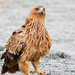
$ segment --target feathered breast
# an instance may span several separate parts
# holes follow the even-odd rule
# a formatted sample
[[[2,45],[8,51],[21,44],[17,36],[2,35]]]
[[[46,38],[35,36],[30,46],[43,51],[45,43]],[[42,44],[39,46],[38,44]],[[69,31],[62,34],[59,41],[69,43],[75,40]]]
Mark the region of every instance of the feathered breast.
[[[28,53],[32,52],[31,53],[34,52],[35,55],[36,51],[38,51],[40,55],[41,54],[40,56],[43,56],[46,55],[47,53],[49,53],[49,50],[51,45],[51,39],[50,39],[49,35],[46,29],[45,29],[45,27],[44,27],[44,22],[41,21],[39,21],[35,19],[35,20],[32,17],[30,22],[27,22],[28,24],[25,26],[25,29],[26,31],[25,31],[25,35],[26,35],[26,41],[27,41],[27,45],[28,47],[27,48],[29,49],[27,51],[29,51]],[[28,20],[27,20],[28,21]],[[42,54],[41,54],[42,53]]]

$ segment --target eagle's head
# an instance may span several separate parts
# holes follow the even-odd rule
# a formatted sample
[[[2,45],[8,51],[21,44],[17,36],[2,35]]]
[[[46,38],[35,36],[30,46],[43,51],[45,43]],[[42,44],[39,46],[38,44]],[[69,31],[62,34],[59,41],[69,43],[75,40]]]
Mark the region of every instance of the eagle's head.
[[[32,9],[29,15],[29,17],[34,19],[44,21],[46,13],[45,8],[42,6],[36,6],[36,7]]]

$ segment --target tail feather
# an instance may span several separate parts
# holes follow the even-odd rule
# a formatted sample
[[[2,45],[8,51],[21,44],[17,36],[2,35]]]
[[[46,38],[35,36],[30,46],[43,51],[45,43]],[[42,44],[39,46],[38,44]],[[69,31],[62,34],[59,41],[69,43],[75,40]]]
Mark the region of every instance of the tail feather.
[[[6,58],[5,57],[6,53],[7,52],[3,53],[0,59]]]
[[[3,74],[7,72],[8,72],[9,69],[6,65],[5,67],[5,63],[2,67],[1,74]]]
[[[18,64],[12,67],[13,68],[7,68],[9,67],[5,66],[5,63],[2,68],[1,74],[3,74],[7,72],[12,73],[16,73],[14,72],[19,71]]]
[[[1,74],[5,74],[7,72],[12,73],[16,73],[14,72],[19,71],[17,60],[16,58],[15,60],[15,57],[16,55],[9,53],[8,50],[4,53],[3,53],[0,59],[4,59],[4,63],[2,67]]]

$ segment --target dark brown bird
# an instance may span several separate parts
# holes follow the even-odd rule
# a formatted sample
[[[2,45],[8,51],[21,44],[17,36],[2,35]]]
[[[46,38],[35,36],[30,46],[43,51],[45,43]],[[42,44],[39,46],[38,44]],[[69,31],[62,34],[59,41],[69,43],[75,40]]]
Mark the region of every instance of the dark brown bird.
[[[40,75],[40,72],[43,75],[45,75],[43,71],[40,71],[38,66],[39,62],[39,59],[42,58],[48,54],[49,54],[49,52],[51,45],[51,40],[49,36],[48,31],[45,29],[44,22],[45,17],[46,13],[45,8],[42,6],[38,6],[34,8],[33,8],[30,13],[26,20],[24,25],[20,28],[14,31],[12,35],[8,40],[6,47],[6,52],[2,55],[1,59],[4,59],[4,65],[3,63],[1,74],[3,74],[7,72],[14,73],[17,71],[19,71],[25,73],[26,75],[30,75],[29,62],[30,61],[31,61],[33,66],[34,66],[35,69],[36,70],[31,72],[33,73],[37,72]]]

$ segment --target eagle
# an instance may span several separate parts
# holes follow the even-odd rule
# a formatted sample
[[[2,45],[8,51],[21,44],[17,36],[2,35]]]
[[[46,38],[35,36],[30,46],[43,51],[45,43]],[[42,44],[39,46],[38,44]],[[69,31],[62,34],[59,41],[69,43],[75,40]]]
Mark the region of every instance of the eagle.
[[[42,6],[36,6],[36,7],[32,9],[29,15],[26,19],[25,23],[18,29],[14,31],[8,40],[6,44],[5,50],[7,50],[2,54],[1,59],[4,59],[4,63],[2,67],[1,74],[5,74],[7,72],[11,73],[15,73],[16,71],[20,72],[19,71],[27,75],[30,75],[29,62],[30,60],[32,64],[35,69],[36,70],[32,71],[32,74],[36,72],[37,73],[40,75],[40,74],[45,75],[44,71],[40,71],[38,66],[39,64],[39,59],[42,58],[48,54],[49,54],[50,49],[51,45],[51,39],[48,32],[45,27],[44,24],[44,23],[46,12],[45,8]]]

